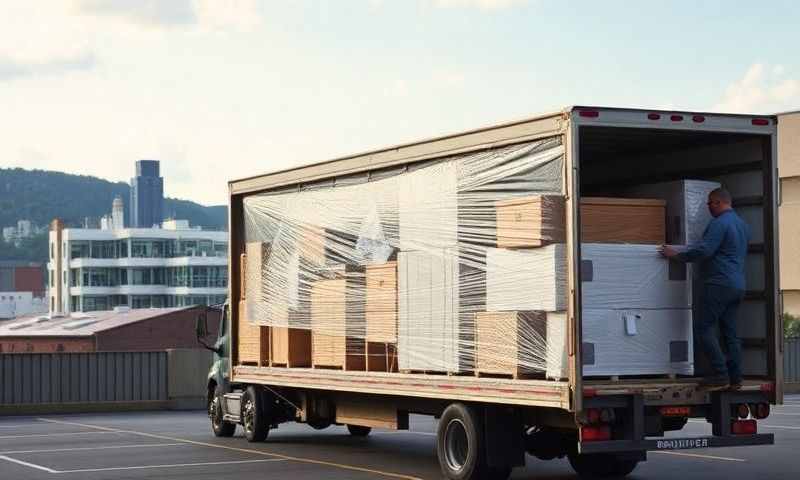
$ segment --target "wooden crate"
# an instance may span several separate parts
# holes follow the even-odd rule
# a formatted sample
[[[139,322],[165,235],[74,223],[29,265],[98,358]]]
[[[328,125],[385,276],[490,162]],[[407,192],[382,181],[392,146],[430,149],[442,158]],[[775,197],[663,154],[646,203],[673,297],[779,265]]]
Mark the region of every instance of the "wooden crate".
[[[397,289],[397,262],[393,261],[382,264],[368,265],[365,272],[366,292],[366,306],[365,310],[366,332],[366,342],[397,343],[397,335],[398,298]]]
[[[264,273],[266,265],[269,260],[271,249],[271,244],[267,242],[248,242],[245,246],[245,253],[241,257],[240,271],[241,275],[240,283],[242,299],[248,298],[254,301],[261,301],[263,296],[262,294],[264,287]]]
[[[497,248],[521,248],[538,247],[552,243],[563,243],[565,238],[565,208],[564,197],[560,195],[535,195],[495,202],[497,229]]]
[[[239,301],[237,329],[238,363],[246,365],[258,365],[262,366],[269,363],[270,337],[270,327],[266,326],[253,325],[249,321],[247,314],[246,301]]]
[[[344,278],[322,280],[315,282],[311,294],[312,356],[312,365],[316,368],[341,368],[347,370],[364,370],[366,366],[364,316],[364,273],[347,274]]]
[[[270,363],[274,366],[283,366],[291,368],[296,367],[311,367],[311,333],[308,329],[303,329],[284,327],[271,327],[272,336],[270,355]]]
[[[398,372],[398,366],[397,347],[396,343],[366,342],[366,371],[391,372]]]
[[[537,311],[508,311],[504,312],[476,312],[475,317],[476,345],[477,349],[475,371],[477,375],[499,375],[517,378],[524,375],[543,373],[546,367],[546,313]]]
[[[586,243],[620,243],[643,244],[661,244],[665,243],[666,202],[659,199],[636,199],[588,197],[581,199],[580,213],[581,219],[581,242]]]

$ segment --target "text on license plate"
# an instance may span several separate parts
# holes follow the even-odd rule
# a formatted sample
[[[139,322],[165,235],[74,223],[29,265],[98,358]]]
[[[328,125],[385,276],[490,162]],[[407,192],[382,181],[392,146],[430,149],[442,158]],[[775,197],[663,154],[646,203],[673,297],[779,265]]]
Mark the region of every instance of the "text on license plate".
[[[685,439],[663,440],[658,440],[655,447],[660,450],[690,449],[697,448],[707,448],[709,445],[709,440],[706,438],[699,438],[695,439]]]

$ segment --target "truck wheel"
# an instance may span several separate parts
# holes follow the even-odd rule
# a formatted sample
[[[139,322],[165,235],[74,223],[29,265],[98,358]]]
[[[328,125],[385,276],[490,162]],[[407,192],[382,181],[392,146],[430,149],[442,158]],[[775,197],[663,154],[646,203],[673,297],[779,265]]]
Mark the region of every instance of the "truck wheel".
[[[220,437],[230,437],[234,434],[236,427],[235,423],[228,422],[223,419],[224,412],[222,407],[223,395],[221,388],[218,385],[215,389],[214,394],[208,405],[208,414],[211,421],[212,429],[215,436]]]
[[[347,428],[350,434],[355,437],[364,437],[368,436],[371,432],[372,428],[364,426],[353,425],[347,424]]]
[[[437,432],[437,454],[441,470],[445,478],[452,480],[504,480],[510,475],[511,467],[489,468],[486,462],[484,439],[484,433],[479,412],[475,408],[459,403],[453,403],[445,409],[439,421]]]
[[[267,417],[265,409],[263,395],[252,385],[247,388],[242,397],[242,406],[241,419],[246,439],[250,442],[258,442],[263,441],[267,438],[269,431],[269,426],[266,419]]]
[[[581,478],[595,478],[618,477],[626,476],[634,470],[640,461],[636,460],[623,458],[613,454],[570,454],[568,458],[572,467]]]

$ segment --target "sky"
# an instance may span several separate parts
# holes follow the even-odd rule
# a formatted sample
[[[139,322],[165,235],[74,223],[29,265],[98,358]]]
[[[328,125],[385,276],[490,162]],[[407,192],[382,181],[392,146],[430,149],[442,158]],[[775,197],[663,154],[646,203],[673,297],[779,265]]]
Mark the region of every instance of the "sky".
[[[227,181],[378,148],[554,111],[573,104],[733,112],[766,113],[800,109],[800,2],[678,1],[669,2],[504,0],[162,0],[56,0],[31,2],[0,0],[0,166],[44,169],[98,176],[113,181],[129,181],[137,159],[160,159],[166,195],[211,204],[227,203]]]

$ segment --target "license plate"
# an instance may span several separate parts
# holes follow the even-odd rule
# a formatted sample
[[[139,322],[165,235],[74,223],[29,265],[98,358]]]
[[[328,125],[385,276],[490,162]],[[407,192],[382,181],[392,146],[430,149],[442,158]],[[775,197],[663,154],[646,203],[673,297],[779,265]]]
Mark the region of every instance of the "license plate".
[[[689,439],[683,438],[685,439],[672,439],[656,440],[656,450],[675,450],[684,449],[709,448],[709,438],[701,438]]]

